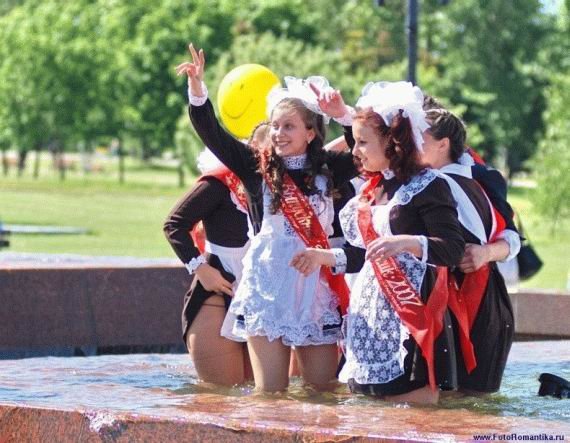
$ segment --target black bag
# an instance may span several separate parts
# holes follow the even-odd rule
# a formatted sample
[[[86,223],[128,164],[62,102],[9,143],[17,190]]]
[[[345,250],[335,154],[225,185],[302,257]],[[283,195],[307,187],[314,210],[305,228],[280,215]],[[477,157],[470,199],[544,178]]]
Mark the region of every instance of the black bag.
[[[518,228],[521,239],[521,248],[519,254],[517,255],[517,259],[519,271],[519,276],[520,280],[527,280],[534,276],[543,267],[543,263],[530,243],[530,239],[526,236],[526,239],[521,221],[517,214]]]

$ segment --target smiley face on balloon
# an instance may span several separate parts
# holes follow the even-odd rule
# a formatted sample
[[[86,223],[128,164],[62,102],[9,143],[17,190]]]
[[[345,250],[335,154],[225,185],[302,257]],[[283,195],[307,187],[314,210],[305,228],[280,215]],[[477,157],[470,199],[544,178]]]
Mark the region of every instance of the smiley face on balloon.
[[[267,96],[271,89],[280,85],[279,79],[270,69],[258,64],[247,64],[236,67],[223,78],[218,90],[217,99],[220,116],[226,128],[235,136],[239,138],[247,138],[258,124],[267,118],[266,112],[267,106]]]

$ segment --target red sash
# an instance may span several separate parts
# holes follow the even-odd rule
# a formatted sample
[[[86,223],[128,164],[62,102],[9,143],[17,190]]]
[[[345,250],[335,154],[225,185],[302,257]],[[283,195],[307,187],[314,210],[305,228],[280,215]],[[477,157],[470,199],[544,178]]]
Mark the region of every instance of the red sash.
[[[477,365],[474,348],[470,338],[470,332],[478,312],[487,287],[490,271],[488,264],[486,264],[474,272],[465,274],[461,288],[458,288],[457,283],[450,285],[449,306],[458,321],[459,331],[459,338],[464,361],[467,372],[470,374]],[[498,235],[506,228],[506,222],[502,216],[491,203],[481,185],[476,182],[488,201],[490,206],[493,223],[493,231],[490,236],[490,242],[494,241]]]
[[[208,177],[216,178],[224,184],[242,207],[247,210],[248,206],[245,189],[239,178],[231,171],[225,167],[222,166],[206,174],[199,177],[198,181],[201,181]],[[202,254],[205,250],[205,234],[202,221],[199,221],[190,232],[190,234],[196,246]]]
[[[443,329],[443,318],[447,304],[448,295],[447,286],[447,267],[438,267],[438,277],[426,305],[422,301],[420,295],[412,286],[394,257],[390,257],[381,262],[377,261],[371,262],[377,279],[383,293],[419,346],[428,366],[429,383],[432,389],[436,389],[434,354],[434,342]],[[374,190],[383,176],[379,176],[371,179],[363,188],[362,195],[365,199],[361,200],[358,209],[358,226],[366,246],[380,236],[373,230],[372,219],[371,202],[374,197]]]
[[[285,173],[283,179],[283,193],[281,201],[281,209],[284,215],[295,231],[300,237],[307,247],[323,249],[330,249],[330,247],[327,236],[319,220],[307,198],[300,190],[289,175]],[[331,271],[328,267],[321,267],[321,275],[325,277],[331,289],[337,296],[342,315],[346,314],[349,301],[349,289],[343,275],[333,275]],[[266,173],[264,176],[265,180],[271,191],[274,192],[274,188],[272,182]]]

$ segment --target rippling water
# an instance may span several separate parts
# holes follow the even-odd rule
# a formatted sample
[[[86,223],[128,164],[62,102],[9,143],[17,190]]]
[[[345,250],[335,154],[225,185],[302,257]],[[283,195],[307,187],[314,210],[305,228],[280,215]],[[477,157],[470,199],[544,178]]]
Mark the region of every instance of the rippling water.
[[[257,396],[260,400],[287,399],[295,402],[334,405],[374,405],[382,407],[394,407],[392,405],[365,397],[352,395],[342,384],[332,393],[316,393],[304,387],[299,379],[293,379],[289,391],[285,394],[259,396],[253,392],[253,385],[226,388],[207,386],[198,382],[195,372],[187,355],[171,354],[132,354],[89,357],[48,357],[0,361],[0,403],[13,403],[69,409],[84,408],[94,408],[128,412],[160,414],[162,408],[180,407],[204,398],[213,396],[238,397]],[[478,397],[462,397],[455,395],[441,399],[438,408],[451,409],[461,408],[480,413],[502,416],[519,416],[565,421],[570,420],[570,401],[538,396],[538,375],[543,372],[551,372],[570,380],[570,341],[540,342],[514,343],[500,393]],[[399,407],[411,407],[406,405],[395,405]]]

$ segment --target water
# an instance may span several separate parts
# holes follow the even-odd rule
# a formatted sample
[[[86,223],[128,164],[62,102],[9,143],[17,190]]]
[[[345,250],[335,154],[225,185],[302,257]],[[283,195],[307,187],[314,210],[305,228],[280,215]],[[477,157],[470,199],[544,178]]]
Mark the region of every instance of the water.
[[[102,409],[120,412],[149,413],[156,415],[170,415],[172,411],[198,404],[220,407],[224,404],[237,404],[248,399],[254,399],[261,409],[269,401],[281,400],[298,404],[342,405],[342,409],[353,406],[358,407],[393,408],[393,405],[362,396],[353,396],[342,384],[332,393],[315,393],[303,387],[299,379],[294,379],[287,394],[264,395],[254,394],[252,385],[229,388],[208,386],[199,383],[189,357],[183,354],[132,354],[88,357],[47,357],[0,361],[0,404],[21,404],[62,409]],[[466,409],[475,413],[499,416],[524,417],[570,422],[570,401],[537,396],[539,373],[550,372],[570,380],[570,341],[518,342],[513,345],[500,393],[478,397],[460,397],[456,395],[442,399],[436,409]],[[232,413],[237,419],[250,417],[251,410],[240,412],[237,407]],[[395,405],[400,408],[411,408],[406,405]]]

